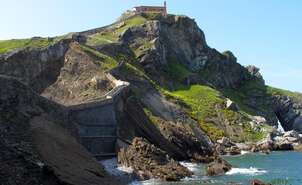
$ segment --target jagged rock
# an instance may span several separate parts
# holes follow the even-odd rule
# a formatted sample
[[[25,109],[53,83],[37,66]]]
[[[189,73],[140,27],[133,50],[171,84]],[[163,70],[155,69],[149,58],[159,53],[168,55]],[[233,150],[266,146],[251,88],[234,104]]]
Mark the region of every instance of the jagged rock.
[[[253,179],[255,180],[252,180],[250,184],[253,185],[270,185],[272,184],[266,183],[264,183],[264,182],[257,179]]]
[[[186,167],[180,165],[179,163],[168,157],[167,153],[166,153],[148,142],[148,141],[142,138],[135,138],[132,143],[128,148],[124,149],[119,152],[118,157],[119,163],[125,166],[132,167],[134,171],[141,180],[144,180],[152,178],[159,178],[166,181],[177,181],[185,177],[193,175]]]
[[[249,73],[256,79],[264,83],[264,80],[260,72],[260,69],[255,66],[251,65],[250,65],[246,67]]]
[[[232,166],[228,162],[221,158],[216,158],[214,162],[210,163],[207,167],[207,175],[212,176],[222,175],[229,171],[230,169],[231,171]]]

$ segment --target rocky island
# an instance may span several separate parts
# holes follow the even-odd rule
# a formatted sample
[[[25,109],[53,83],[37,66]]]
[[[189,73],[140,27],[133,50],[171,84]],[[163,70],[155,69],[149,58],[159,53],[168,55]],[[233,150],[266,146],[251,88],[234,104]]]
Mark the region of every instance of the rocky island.
[[[0,41],[0,183],[6,185],[38,185],[42,184],[53,185],[63,184],[74,185],[111,185],[128,183],[107,172],[98,160],[117,156],[120,165],[132,167],[135,180],[160,179],[167,181],[178,181],[194,174],[179,161],[188,161],[208,164],[208,175],[219,175],[231,170],[231,165],[220,156],[226,154],[235,155],[245,151],[269,153],[276,150],[301,150],[302,136],[302,94],[267,86],[258,68],[254,66],[242,66],[231,51],[220,52],[208,45],[203,32],[192,18],[177,15],[139,12],[141,13],[126,12],[115,22],[108,26],[51,38],[42,38],[38,37],[27,39]],[[279,124],[285,132],[277,131]],[[260,184],[258,180],[254,180],[253,184]]]

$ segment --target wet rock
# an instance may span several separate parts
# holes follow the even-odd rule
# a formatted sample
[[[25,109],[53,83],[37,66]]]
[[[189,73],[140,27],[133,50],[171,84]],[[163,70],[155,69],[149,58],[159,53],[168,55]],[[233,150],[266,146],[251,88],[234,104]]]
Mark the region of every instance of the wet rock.
[[[118,155],[118,159],[119,163],[123,165],[128,167],[132,167],[139,179],[144,180],[152,178],[158,178],[167,181],[177,181],[185,177],[193,175],[186,167],[181,165],[176,161],[175,161],[168,156],[167,153],[158,148],[151,144],[145,139],[141,138],[134,138],[132,145],[125,149],[121,149]]]
[[[229,171],[230,169],[231,171],[232,166],[228,162],[221,158],[216,158],[214,162],[213,162],[208,165],[206,171],[207,169],[207,175],[212,176],[222,175]]]

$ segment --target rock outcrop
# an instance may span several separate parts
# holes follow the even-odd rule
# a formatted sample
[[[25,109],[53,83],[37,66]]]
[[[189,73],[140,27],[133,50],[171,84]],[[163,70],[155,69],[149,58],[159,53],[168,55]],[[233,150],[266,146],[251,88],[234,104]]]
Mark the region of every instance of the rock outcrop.
[[[294,131],[290,131],[282,133],[277,131],[274,131],[268,134],[266,138],[264,140],[257,143],[257,147],[259,151],[276,150],[294,150],[294,148],[299,146],[302,142],[302,135],[297,132],[293,130]]]
[[[172,159],[163,151],[151,144],[147,140],[140,138],[135,138],[132,143],[128,148],[124,149],[119,152],[119,163],[125,166],[132,167],[134,171],[140,179],[144,180],[152,178],[161,179],[167,181],[177,181],[185,177],[191,176],[193,174],[188,169]]]
[[[277,95],[275,96],[274,97],[274,110],[281,124],[285,131],[295,130],[302,133],[302,102],[297,101],[287,96],[283,96]]]
[[[190,70],[201,74],[201,79],[204,79],[219,88],[234,87],[238,87],[243,82],[253,78],[246,68],[237,63],[236,57],[230,52],[225,53],[227,54],[221,54],[207,45],[203,31],[199,29],[195,21],[185,16],[170,15],[166,18],[162,18],[157,20],[147,21],[145,24],[129,28],[121,36],[120,41],[127,44],[136,51],[138,51],[138,57],[146,72],[152,76],[160,83],[164,83],[158,78],[162,71],[165,70],[167,64],[179,63],[185,66]],[[150,46],[146,48],[146,41]]]

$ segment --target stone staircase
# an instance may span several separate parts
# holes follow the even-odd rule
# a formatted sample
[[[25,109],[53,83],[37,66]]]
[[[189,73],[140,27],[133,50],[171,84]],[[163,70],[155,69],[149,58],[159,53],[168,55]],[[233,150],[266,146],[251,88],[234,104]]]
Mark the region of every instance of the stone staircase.
[[[80,141],[85,148],[93,155],[98,159],[113,157],[116,155],[116,147],[115,149],[117,138],[117,124],[115,112],[115,105],[119,100],[119,96],[124,89],[129,85],[129,83],[114,79],[114,77],[110,75],[107,76],[117,85],[112,90],[102,97],[98,99],[91,100],[86,102],[86,103],[75,105],[69,107],[70,117],[73,121],[77,123],[79,130]]]

